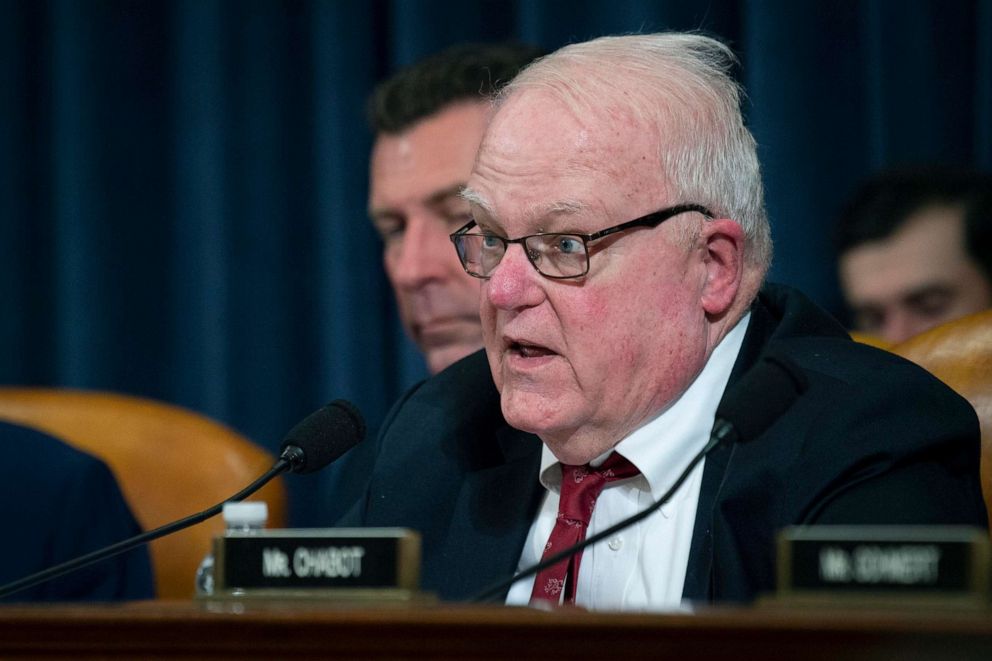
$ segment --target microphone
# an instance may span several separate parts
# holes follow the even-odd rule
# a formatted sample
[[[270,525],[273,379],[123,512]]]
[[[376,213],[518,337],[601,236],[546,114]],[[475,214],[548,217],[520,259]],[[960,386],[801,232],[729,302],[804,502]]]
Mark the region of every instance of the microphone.
[[[511,577],[487,587],[469,600],[474,603],[489,601],[503,593],[518,581],[535,575],[543,570],[569,558],[576,553],[648,517],[668,502],[702,459],[723,443],[747,442],[759,436],[791,407],[808,386],[805,376],[792,361],[769,350],[758,361],[723,398],[716,412],[714,425],[707,443],[691,460],[670,488],[657,501],[646,508],[562,551],[522,570]]]
[[[280,459],[289,462],[292,472],[302,474],[310,473],[320,470],[337,459],[363,439],[366,432],[366,426],[361,414],[355,406],[344,400],[335,400],[306,417],[288,432],[280,446]]]
[[[311,414],[289,431],[281,445],[279,458],[269,470],[242,490],[224,501],[206,510],[41,571],[0,587],[1,598],[135,548],[140,545],[192,526],[214,516],[222,511],[224,503],[241,501],[257,491],[274,478],[286,472],[309,473],[322,469],[363,440],[366,429],[363,419],[356,407],[344,400],[335,400]]]

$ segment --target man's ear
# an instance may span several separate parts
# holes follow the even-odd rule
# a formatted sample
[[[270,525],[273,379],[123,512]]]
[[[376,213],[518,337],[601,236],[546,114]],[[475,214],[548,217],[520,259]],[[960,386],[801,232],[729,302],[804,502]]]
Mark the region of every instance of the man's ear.
[[[706,279],[703,287],[701,300],[704,311],[711,316],[717,316],[726,312],[734,302],[742,283],[744,267],[744,250],[745,238],[743,229],[737,222],[729,219],[714,219],[703,222],[700,234],[700,240],[706,272]]]

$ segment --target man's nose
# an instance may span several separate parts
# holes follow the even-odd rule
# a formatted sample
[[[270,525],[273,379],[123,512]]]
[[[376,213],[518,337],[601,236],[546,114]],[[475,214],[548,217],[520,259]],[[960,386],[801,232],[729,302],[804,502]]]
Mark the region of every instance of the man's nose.
[[[408,219],[402,239],[396,249],[392,270],[394,279],[397,285],[403,287],[417,287],[429,281],[446,277],[452,264],[457,264],[457,256],[447,234],[445,225],[437,219],[419,217]]]
[[[500,262],[492,272],[486,284],[486,296],[493,306],[505,310],[538,305],[543,299],[543,290],[540,282],[543,278],[528,259],[521,244],[510,244]]]
[[[915,317],[912,313],[900,310],[894,311],[886,315],[885,322],[882,329],[882,337],[887,341],[894,344],[904,341],[925,330],[929,327],[926,322]]]

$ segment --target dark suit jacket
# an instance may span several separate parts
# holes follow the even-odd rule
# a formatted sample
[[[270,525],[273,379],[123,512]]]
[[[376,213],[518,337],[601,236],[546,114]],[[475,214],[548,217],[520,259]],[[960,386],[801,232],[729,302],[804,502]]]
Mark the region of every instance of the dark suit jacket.
[[[734,384],[770,344],[800,367],[810,383],[807,392],[763,434],[750,442],[721,447],[706,462],[683,596],[693,600],[746,601],[774,588],[774,536],[782,527],[798,524],[946,524],[987,525],[978,472],[980,450],[978,420],[968,403],[922,369],[895,356],[851,341],[840,326],[801,294],[769,284],[754,303],[750,323],[729,383]],[[423,587],[447,599],[467,599],[492,583],[513,574],[543,491],[538,480],[541,440],[505,424],[484,354],[479,352],[413,389],[394,407],[381,429],[380,446],[366,497],[341,523],[373,526],[406,526],[420,531],[423,537]]]
[[[0,586],[130,537],[141,532],[124,499],[112,474],[104,463],[52,437],[30,429],[0,422],[0,519],[5,530],[0,548]],[[141,547],[126,553],[5,597],[8,602],[33,601],[117,600],[149,599],[155,596],[152,573],[147,547]]]

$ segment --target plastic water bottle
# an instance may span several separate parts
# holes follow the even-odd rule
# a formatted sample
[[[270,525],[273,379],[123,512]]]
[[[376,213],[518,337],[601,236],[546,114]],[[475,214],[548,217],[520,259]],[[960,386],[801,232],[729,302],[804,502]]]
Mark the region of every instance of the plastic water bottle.
[[[266,525],[268,513],[267,504],[263,502],[251,501],[253,502],[231,502],[223,504],[223,516],[227,531],[248,532],[262,530]],[[207,596],[214,593],[214,557],[211,549],[206,555],[198,567],[195,578],[196,595],[201,596]]]

